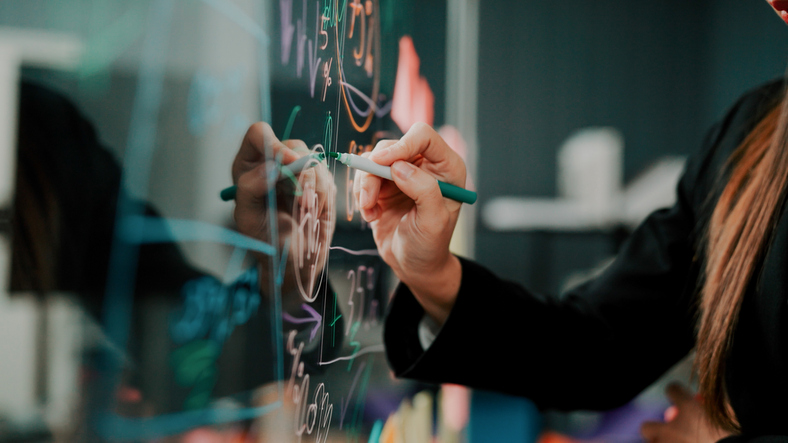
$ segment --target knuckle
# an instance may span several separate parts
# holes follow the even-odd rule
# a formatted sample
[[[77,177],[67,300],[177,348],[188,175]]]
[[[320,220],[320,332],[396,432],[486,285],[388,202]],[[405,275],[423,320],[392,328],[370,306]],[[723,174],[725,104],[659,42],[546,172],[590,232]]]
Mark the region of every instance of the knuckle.
[[[254,188],[253,180],[247,172],[239,178],[238,183],[237,199],[244,199],[244,196],[252,196],[256,197],[255,186]]]
[[[266,123],[261,121],[262,122],[257,122],[251,125],[248,129],[246,133],[247,138],[254,135],[259,134],[265,134],[267,128],[271,128]]]
[[[399,152],[405,154],[404,156],[400,155],[398,157],[410,158],[419,153],[419,144],[414,142],[410,137],[403,137],[400,141]]]
[[[360,182],[360,187],[365,190],[369,192],[370,191],[374,188],[373,178],[368,174],[363,175],[358,181]]]
[[[308,151],[308,147],[306,143],[302,140],[298,139],[289,139],[282,142],[286,147],[294,151]]]
[[[415,123],[414,123],[411,129],[417,132],[434,132],[433,128],[425,122],[420,121]]]
[[[397,140],[392,140],[388,139],[386,140],[382,140],[378,141],[373,149],[373,151],[377,151],[385,149],[389,147],[397,142]]]

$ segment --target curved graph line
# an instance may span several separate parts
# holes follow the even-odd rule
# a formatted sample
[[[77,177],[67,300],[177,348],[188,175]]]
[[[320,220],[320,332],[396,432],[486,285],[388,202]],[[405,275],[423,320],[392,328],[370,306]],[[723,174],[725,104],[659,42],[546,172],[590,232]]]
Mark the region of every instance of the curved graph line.
[[[393,100],[389,100],[386,104],[379,108],[375,113],[377,117],[382,117],[389,113],[391,110],[393,106]]]
[[[353,250],[346,248],[338,246],[330,246],[329,249],[332,250],[337,250],[353,255],[360,256],[364,255],[375,256],[379,256],[379,252],[375,249],[357,250]]]
[[[152,243],[160,243],[194,241],[206,241],[220,243],[255,251],[272,256],[276,253],[275,248],[267,243],[251,238],[229,229],[199,221],[138,216],[127,216],[120,221],[119,232],[122,238],[130,242],[139,244]]]
[[[356,105],[350,93],[347,94],[349,104],[359,116],[364,117],[368,116],[370,112],[374,109],[375,115],[377,117],[384,117],[391,109],[394,101],[390,101],[380,108],[373,100],[357,88],[349,83],[342,81],[342,86],[348,89],[357,95],[369,105],[367,109],[363,111]]]
[[[301,106],[296,105],[292,110],[284,131],[283,133],[282,140],[289,140],[293,124],[297,115],[301,110]]]
[[[374,345],[360,350],[354,353],[349,356],[340,357],[324,362],[317,363],[321,366],[327,365],[341,361],[344,361],[354,359],[361,355],[369,353],[377,353],[384,352],[385,348],[383,344],[378,345]]]
[[[340,88],[342,100],[345,104],[345,108],[347,111],[350,123],[356,131],[362,133],[366,131],[371,124],[373,116],[371,112],[367,114],[364,123],[360,125],[355,119],[347,98],[346,88]],[[343,46],[340,50],[339,26],[335,26],[335,38],[337,53],[337,69],[339,82],[344,84],[345,80],[343,66],[344,62],[343,49],[344,51],[344,37],[342,40]],[[373,78],[373,87],[372,96],[377,98],[380,87],[380,57],[374,57]],[[375,38],[374,37],[375,51],[376,56],[380,54],[380,37],[379,24],[377,24]],[[375,0],[373,9],[379,16],[379,3]],[[334,2],[338,7],[338,0]],[[343,37],[344,35],[344,25],[343,27]]]
[[[278,401],[264,406],[235,409],[204,409],[170,414],[147,418],[128,418],[113,414],[105,414],[97,418],[95,429],[105,439],[116,441],[146,441],[170,435],[176,435],[202,426],[223,424],[252,419],[269,413],[281,407],[283,402]]]

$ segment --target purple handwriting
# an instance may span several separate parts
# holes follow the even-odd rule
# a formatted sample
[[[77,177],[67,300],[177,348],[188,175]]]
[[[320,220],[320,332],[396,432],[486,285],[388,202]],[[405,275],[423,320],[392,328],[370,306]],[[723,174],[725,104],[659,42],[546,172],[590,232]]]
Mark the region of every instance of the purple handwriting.
[[[322,323],[322,316],[315,310],[307,304],[302,304],[302,308],[309,313],[310,317],[306,318],[296,318],[292,316],[288,313],[283,313],[283,318],[290,323],[297,324],[310,323],[314,322],[315,324],[310,334],[310,341],[314,339]]]

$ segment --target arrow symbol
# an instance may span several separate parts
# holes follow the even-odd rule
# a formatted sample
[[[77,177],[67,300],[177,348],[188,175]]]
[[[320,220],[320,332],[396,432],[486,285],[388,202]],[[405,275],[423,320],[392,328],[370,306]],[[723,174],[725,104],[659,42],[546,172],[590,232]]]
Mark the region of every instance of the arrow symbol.
[[[302,304],[302,308],[310,314],[310,317],[306,318],[296,318],[285,312],[282,317],[287,321],[294,324],[299,324],[315,322],[316,323],[311,332],[310,337],[310,341],[313,340],[322,323],[322,316],[310,306],[307,304]]]

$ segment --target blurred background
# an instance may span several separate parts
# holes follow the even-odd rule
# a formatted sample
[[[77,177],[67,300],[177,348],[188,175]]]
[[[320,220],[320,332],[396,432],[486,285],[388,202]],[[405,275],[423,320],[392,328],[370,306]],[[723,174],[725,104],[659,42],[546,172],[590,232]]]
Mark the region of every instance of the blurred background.
[[[263,119],[281,136],[288,129],[311,145],[325,142],[327,114],[332,116],[334,151],[347,152],[351,143],[366,147],[382,136],[399,136],[408,125],[385,111],[395,95],[402,36],[411,36],[419,70],[433,97],[432,125],[456,130],[454,148],[463,151],[480,201],[464,208],[453,245],[454,250],[535,291],[555,295],[604,268],[633,227],[652,210],[672,203],[672,192],[685,158],[699,149],[706,131],[743,92],[784,75],[788,62],[788,30],[765,1],[712,0],[647,2],[615,0],[549,2],[485,0],[411,1],[382,0],[369,7],[380,26],[377,80],[348,68],[348,77],[377,103],[379,112],[363,132],[353,128],[341,98],[337,68],[314,65],[319,37],[313,24],[325,9],[362,3],[236,0],[104,2],[100,1],[7,0],[0,2],[0,273],[11,269],[11,217],[15,199],[20,81],[35,83],[66,97],[96,130],[98,140],[122,169],[123,185],[131,197],[149,202],[164,217],[232,228],[232,209],[215,195],[232,181],[228,170],[248,125]],[[42,297],[34,291],[11,291],[10,278],[3,276],[0,294],[0,441],[67,441],[74,435],[52,432],[81,420],[73,412],[86,397],[80,390],[85,341],[105,349],[116,346],[103,297],[89,312],[75,296]],[[366,441],[377,426],[422,388],[437,395],[439,387],[416,386],[391,379],[380,349],[380,318],[394,283],[376,256],[360,257],[332,250],[328,270],[341,307],[354,299],[349,271],[369,267],[380,275],[364,301],[378,307],[364,315],[358,337],[347,335],[339,352],[353,352],[353,341],[377,350],[361,365],[314,376],[332,390],[335,423],[354,398],[351,409],[361,411],[351,433],[337,422],[331,430],[337,441]],[[661,391],[668,380],[689,380],[686,362],[626,407],[609,413],[539,411],[526,400],[473,391],[469,424],[460,419],[450,438],[479,441],[547,441],[545,431],[584,441],[636,441],[639,422],[660,416],[667,404]],[[136,303],[128,321],[144,325],[138,339],[145,356],[134,371],[141,377],[165,368],[172,348],[157,348],[157,338],[166,333],[175,293],[168,303]],[[175,240],[189,265],[226,283],[237,280],[235,248],[215,242]],[[341,170],[336,175],[338,195],[338,222],[333,244],[358,251],[374,249],[369,231],[345,203],[346,177]],[[244,357],[249,341],[229,342],[223,366],[240,360],[257,372],[261,365]],[[263,364],[271,371],[288,366],[280,355]],[[171,380],[148,378],[148,385],[166,390]],[[357,380],[372,379],[360,397]],[[325,37],[340,53],[341,38]],[[303,107],[292,125],[289,120],[295,105]],[[249,387],[224,384],[229,393]],[[321,61],[334,57],[328,44]],[[118,355],[132,352],[121,344]]]

